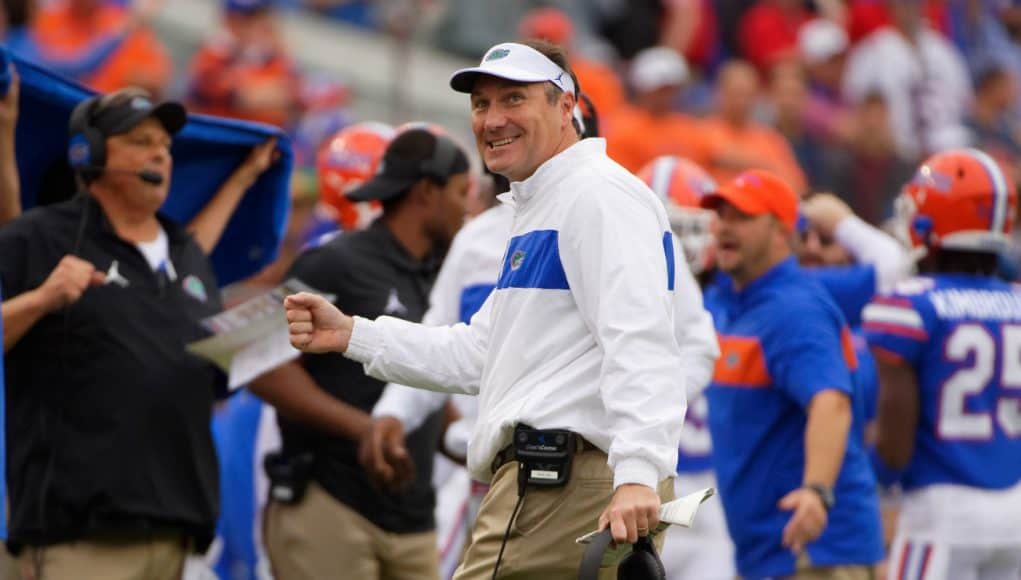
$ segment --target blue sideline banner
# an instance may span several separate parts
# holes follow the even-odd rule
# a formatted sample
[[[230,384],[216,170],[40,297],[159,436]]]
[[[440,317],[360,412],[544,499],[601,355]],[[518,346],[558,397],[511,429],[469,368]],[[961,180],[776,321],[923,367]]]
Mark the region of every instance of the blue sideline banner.
[[[211,257],[220,283],[225,285],[253,275],[275,259],[285,231],[290,204],[289,193],[293,156],[290,140],[279,128],[267,125],[195,114],[190,114],[186,126],[174,139],[172,153],[174,165],[169,196],[162,210],[168,217],[186,224],[209,201],[222,183],[246,157],[252,147],[272,137],[278,137],[279,158],[244,195]],[[10,80],[7,63],[13,61],[21,80],[18,124],[16,130],[16,154],[22,189],[22,203],[26,210],[55,196],[53,189],[70,188],[70,169],[66,160],[68,141],[67,126],[71,111],[78,102],[95,94],[90,89],[10,53],[0,46],[0,91],[5,92]],[[58,198],[67,198],[71,192],[55,192]],[[54,176],[66,176],[62,182]]]

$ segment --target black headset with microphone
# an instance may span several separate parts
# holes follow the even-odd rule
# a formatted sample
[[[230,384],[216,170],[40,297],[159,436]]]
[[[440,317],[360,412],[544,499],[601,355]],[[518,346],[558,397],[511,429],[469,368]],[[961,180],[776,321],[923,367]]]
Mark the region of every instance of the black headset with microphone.
[[[632,547],[631,551],[622,557],[618,563],[617,580],[666,580],[665,568],[656,551],[652,539],[648,536],[641,536]],[[607,528],[593,538],[584,552],[578,575],[579,580],[597,580],[604,553],[611,545],[613,541],[611,530]]]
[[[106,135],[93,124],[94,117],[101,107],[103,97],[98,95],[80,102],[72,112],[69,123],[68,160],[73,170],[86,183],[96,179],[104,172],[119,173],[134,175],[144,182],[153,185],[160,185],[165,180],[160,173],[150,170],[133,171],[106,167]]]

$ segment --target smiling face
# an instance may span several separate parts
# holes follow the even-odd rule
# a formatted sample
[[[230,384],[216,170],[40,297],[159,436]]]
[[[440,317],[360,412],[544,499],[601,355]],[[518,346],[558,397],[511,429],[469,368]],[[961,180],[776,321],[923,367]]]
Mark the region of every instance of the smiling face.
[[[531,176],[540,165],[578,140],[572,124],[573,94],[558,92],[552,102],[547,93],[547,83],[518,83],[482,74],[477,80],[471,94],[472,126],[480,154],[488,169],[513,181],[521,181]]]

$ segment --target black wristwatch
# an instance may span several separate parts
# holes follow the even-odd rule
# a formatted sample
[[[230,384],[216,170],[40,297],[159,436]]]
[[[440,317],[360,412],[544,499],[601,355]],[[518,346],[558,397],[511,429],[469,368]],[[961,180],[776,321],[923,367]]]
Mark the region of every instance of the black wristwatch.
[[[814,491],[820,498],[827,512],[831,511],[835,503],[835,496],[832,488],[821,484],[806,484],[802,488]]]

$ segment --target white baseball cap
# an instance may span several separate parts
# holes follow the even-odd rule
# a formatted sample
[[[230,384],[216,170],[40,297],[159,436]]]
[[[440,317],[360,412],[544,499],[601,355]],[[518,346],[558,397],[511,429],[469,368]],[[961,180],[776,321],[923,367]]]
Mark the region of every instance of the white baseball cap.
[[[470,94],[479,75],[489,75],[513,81],[529,83],[542,82],[550,82],[565,92],[577,95],[573,80],[569,74],[546,56],[531,47],[517,43],[503,43],[494,46],[487,51],[478,67],[462,69],[454,73],[450,80],[450,86],[456,91]]]
[[[630,65],[629,74],[629,81],[632,88],[638,92],[645,93],[667,86],[681,85],[689,79],[689,69],[685,59],[673,49],[661,46],[646,48],[637,54]]]
[[[841,53],[848,48],[849,42],[848,36],[844,28],[830,20],[823,18],[816,18],[803,25],[799,31],[799,47],[802,58],[807,64],[816,64],[827,60]]]

